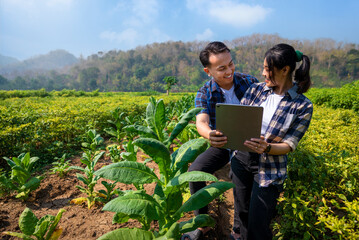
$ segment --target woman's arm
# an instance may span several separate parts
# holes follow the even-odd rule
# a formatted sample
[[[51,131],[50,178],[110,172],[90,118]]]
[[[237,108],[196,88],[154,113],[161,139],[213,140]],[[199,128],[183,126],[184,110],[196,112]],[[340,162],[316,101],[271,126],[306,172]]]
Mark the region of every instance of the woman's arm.
[[[288,153],[292,150],[290,146],[286,143],[268,143],[265,141],[263,136],[262,135],[260,139],[256,138],[251,138],[251,140],[246,140],[243,144],[259,154],[261,154],[265,152],[271,155],[283,155]]]

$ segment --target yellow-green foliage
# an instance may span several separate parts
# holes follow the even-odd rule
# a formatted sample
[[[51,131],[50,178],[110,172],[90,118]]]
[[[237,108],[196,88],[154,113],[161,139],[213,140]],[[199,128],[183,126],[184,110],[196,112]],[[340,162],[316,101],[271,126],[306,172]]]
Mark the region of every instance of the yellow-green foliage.
[[[279,200],[279,218],[274,225],[277,239],[359,239],[359,163],[359,115],[352,110],[335,109],[314,105],[314,112],[311,124],[306,134],[300,143],[296,151],[290,154],[288,165],[288,179],[286,180],[284,193]]]
[[[61,156],[65,152],[79,149],[82,136],[88,129],[93,128],[101,131],[108,126],[107,120],[111,119],[111,115],[110,111],[118,107],[128,114],[142,115],[145,111],[146,106],[149,100],[149,96],[142,93],[99,93],[98,96],[64,97],[56,96],[42,97],[7,98],[0,101],[0,167],[5,165],[1,162],[3,156],[9,157],[16,156],[22,152],[30,152],[34,155],[40,156],[45,162],[57,156]],[[155,95],[157,99],[162,98],[165,103],[178,100],[186,94],[177,94],[173,93],[169,96],[162,94]]]

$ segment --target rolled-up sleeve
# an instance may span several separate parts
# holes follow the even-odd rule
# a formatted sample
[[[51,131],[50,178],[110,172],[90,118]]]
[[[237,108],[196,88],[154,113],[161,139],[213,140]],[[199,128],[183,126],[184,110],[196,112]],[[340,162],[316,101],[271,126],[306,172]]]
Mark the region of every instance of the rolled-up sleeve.
[[[293,122],[285,136],[282,141],[286,143],[290,146],[293,152],[296,148],[299,142],[304,135],[308,128],[309,127],[312,116],[313,111],[313,107],[312,103],[308,102],[298,110],[298,114],[296,118]]]
[[[209,114],[209,110],[207,105],[207,101],[206,90],[207,89],[201,88],[197,93],[195,100],[195,107],[198,108],[204,108],[197,114],[204,113]]]

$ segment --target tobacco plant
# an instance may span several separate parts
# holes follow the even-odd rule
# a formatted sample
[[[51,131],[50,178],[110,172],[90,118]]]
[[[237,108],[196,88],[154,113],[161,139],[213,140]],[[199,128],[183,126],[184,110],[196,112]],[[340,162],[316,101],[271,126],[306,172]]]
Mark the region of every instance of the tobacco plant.
[[[106,155],[111,157],[110,158],[113,163],[120,162],[122,160],[121,157],[121,147],[119,145],[115,144],[108,146],[105,148],[107,149],[109,153]]]
[[[76,187],[82,192],[88,195],[86,196],[88,197],[82,197],[71,200],[71,203],[80,204],[84,203],[82,202],[87,202],[87,205],[89,209],[97,202],[101,200],[98,199],[98,193],[94,191],[94,188],[97,183],[99,176],[95,176],[94,174],[95,170],[95,166],[99,160],[104,154],[106,152],[97,152],[97,153],[93,155],[91,151],[87,150],[85,150],[82,157],[81,162],[86,165],[86,169],[78,166],[71,166],[71,169],[78,170],[79,170],[85,173],[85,175],[80,174],[76,173],[77,178],[84,183],[85,187],[84,187],[77,185]]]
[[[170,145],[180,133],[188,124],[190,120],[192,120],[195,115],[201,111],[201,108],[196,108],[192,109],[185,113],[177,124],[172,128],[172,132],[168,132],[167,128],[170,121],[169,117],[167,116],[165,106],[163,100],[161,99],[157,101],[152,97],[150,97],[150,101],[147,106],[146,111],[146,119],[145,117],[146,126],[140,125],[131,125],[124,128],[128,131],[137,133],[141,136],[155,139],[161,142],[169,149]]]
[[[104,186],[106,190],[101,189],[100,191],[99,189],[99,198],[98,200],[104,203],[106,203],[110,201],[115,195],[123,195],[124,193],[119,189],[115,189],[117,182],[109,183],[105,181],[101,181],[102,185]]]
[[[51,170],[53,174],[58,174],[60,178],[64,178],[67,174],[70,169],[70,163],[69,165],[70,160],[65,161],[66,157],[66,154],[63,154],[61,158],[55,158],[55,159],[59,160],[52,163],[53,167],[49,170]]]
[[[129,141],[125,144],[123,144],[123,147],[125,151],[120,154],[122,159],[129,161],[137,161],[137,156],[138,148],[137,146],[133,144],[133,140],[127,140]]]
[[[40,184],[40,181],[44,178],[41,176],[34,176],[36,177],[31,176],[35,169],[33,164],[40,159],[37,157],[30,157],[30,153],[23,153],[18,156],[11,159],[4,157],[8,164],[11,168],[11,174],[10,179],[3,175],[0,177],[0,181],[5,185],[11,190],[18,191],[16,197],[21,199],[26,200],[31,192],[38,188]]]
[[[104,129],[105,132],[111,136],[115,138],[115,140],[119,143],[121,143],[122,138],[124,138],[126,134],[124,130],[123,131],[123,127],[127,125],[125,117],[126,117],[126,113],[121,111],[121,108],[119,107],[118,106],[115,110],[111,111],[111,113],[113,120],[107,120],[107,122],[111,124],[111,126],[107,128]]]
[[[84,148],[94,152],[97,150],[102,148],[103,147],[104,139],[97,133],[95,129],[90,129],[86,134],[85,141],[81,144],[83,147]]]
[[[48,215],[43,216],[40,220],[34,214],[29,208],[25,208],[25,209],[20,216],[19,221],[19,227],[22,233],[12,232],[3,232],[4,234],[16,237],[27,240],[31,240],[35,239],[40,240],[57,240],[60,236],[62,232],[62,228],[56,228],[62,216],[64,209],[60,209],[56,216]]]
[[[167,146],[158,140],[149,138],[140,138],[134,141],[134,144],[138,146],[157,163],[160,174],[160,178],[155,174],[153,170],[142,163],[125,161],[108,165],[96,171],[95,175],[104,178],[128,184],[135,184],[140,185],[156,182],[157,184],[153,195],[149,195],[143,190],[130,191],[112,200],[105,205],[102,210],[116,212],[113,222],[126,222],[130,218],[138,220],[142,225],[142,230],[136,229],[121,229],[110,232],[98,239],[153,239],[156,237],[179,239],[181,233],[187,232],[201,226],[211,226],[215,223],[209,215],[199,215],[186,222],[178,222],[183,213],[198,209],[206,205],[225,191],[233,187],[233,183],[220,182],[211,174],[196,171],[188,172],[188,163],[192,162],[201,153],[209,146],[205,139],[197,139],[189,141],[182,145],[178,150],[171,154]],[[196,181],[215,181],[191,196],[187,201],[183,203],[182,191],[186,183]],[[159,231],[149,232],[151,221],[158,221],[159,227]]]

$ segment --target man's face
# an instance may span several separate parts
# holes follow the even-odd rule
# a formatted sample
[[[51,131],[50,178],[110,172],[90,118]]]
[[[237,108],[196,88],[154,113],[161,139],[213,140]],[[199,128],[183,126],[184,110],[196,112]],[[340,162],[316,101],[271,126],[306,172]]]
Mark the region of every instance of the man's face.
[[[210,66],[204,68],[204,71],[210,76],[212,76],[219,86],[223,88],[228,90],[229,89],[233,86],[233,76],[235,68],[230,52],[222,52],[224,53],[214,54],[210,54],[209,58]]]

